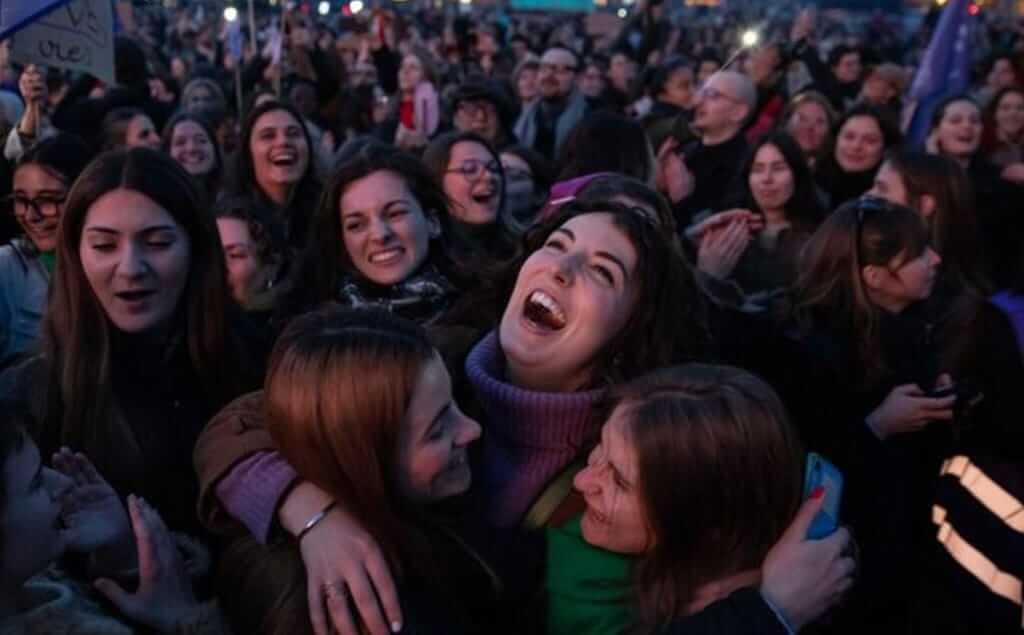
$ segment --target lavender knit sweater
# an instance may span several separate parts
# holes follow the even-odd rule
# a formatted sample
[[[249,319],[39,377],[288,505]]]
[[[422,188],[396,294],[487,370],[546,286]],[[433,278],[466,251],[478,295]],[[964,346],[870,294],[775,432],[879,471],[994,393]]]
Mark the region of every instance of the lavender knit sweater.
[[[592,418],[593,405],[603,394],[602,390],[572,393],[550,393],[527,391],[505,382],[505,360],[499,346],[497,332],[490,332],[470,353],[466,362],[468,377],[485,412],[483,468],[479,483],[485,493],[487,519],[495,527],[509,527],[520,523],[532,504],[549,482],[579,456],[587,442],[597,437],[599,423]]]

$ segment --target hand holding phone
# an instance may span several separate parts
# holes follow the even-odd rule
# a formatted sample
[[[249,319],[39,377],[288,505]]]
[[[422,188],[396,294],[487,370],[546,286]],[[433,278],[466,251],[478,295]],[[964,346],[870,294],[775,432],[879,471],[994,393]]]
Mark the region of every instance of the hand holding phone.
[[[809,539],[821,539],[829,536],[839,528],[839,516],[843,482],[842,472],[818,453],[808,453],[804,485],[803,499],[808,500],[820,486],[824,491],[824,501],[820,510],[815,516],[806,534]]]

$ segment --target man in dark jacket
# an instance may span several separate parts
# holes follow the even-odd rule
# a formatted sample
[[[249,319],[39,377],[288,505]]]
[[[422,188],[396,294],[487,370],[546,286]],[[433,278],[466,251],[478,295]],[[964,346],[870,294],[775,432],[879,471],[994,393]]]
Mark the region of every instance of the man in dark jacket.
[[[716,211],[723,205],[748,149],[746,140],[742,132],[745,124],[757,105],[757,92],[749,78],[737,72],[725,71],[714,74],[697,93],[692,126],[699,138],[684,144],[682,150],[686,166],[694,176],[695,184],[694,192],[680,203],[676,211],[678,227],[687,227],[695,215],[707,210]]]

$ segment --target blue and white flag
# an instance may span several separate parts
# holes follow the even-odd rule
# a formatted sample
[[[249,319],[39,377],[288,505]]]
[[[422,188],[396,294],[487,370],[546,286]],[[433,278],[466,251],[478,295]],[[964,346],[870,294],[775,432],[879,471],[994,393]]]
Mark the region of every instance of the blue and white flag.
[[[943,10],[908,94],[913,111],[905,128],[907,142],[916,145],[924,144],[933,110],[942,99],[966,91],[969,85],[969,75],[971,54],[969,44],[973,20],[969,12],[970,0],[950,0]]]
[[[0,40],[5,39],[15,32],[62,6],[68,4],[71,0],[0,0]]]

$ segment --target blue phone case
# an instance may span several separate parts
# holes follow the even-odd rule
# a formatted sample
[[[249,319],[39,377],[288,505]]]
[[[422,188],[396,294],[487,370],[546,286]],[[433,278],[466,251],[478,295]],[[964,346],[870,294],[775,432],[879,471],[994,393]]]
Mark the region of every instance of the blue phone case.
[[[824,487],[824,503],[808,530],[807,537],[811,539],[820,539],[828,536],[835,532],[839,525],[839,514],[843,483],[842,473],[832,464],[818,453],[808,453],[803,496],[806,501],[818,486]]]

